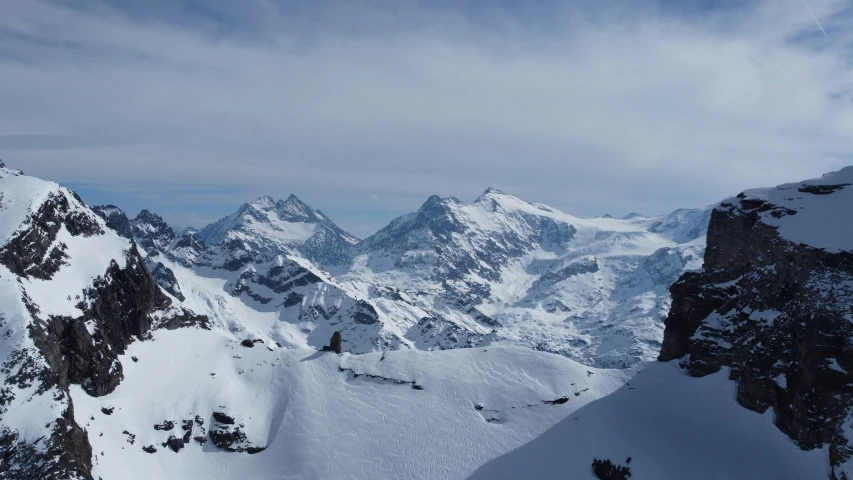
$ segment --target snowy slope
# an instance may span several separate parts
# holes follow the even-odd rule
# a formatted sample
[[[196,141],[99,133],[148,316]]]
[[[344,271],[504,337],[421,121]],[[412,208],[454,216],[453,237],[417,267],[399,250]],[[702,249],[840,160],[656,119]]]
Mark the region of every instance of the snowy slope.
[[[9,478],[87,478],[91,459],[86,433],[73,419],[73,405],[68,394],[70,384],[77,384],[90,395],[102,395],[112,390],[123,378],[122,364],[117,357],[134,340],[143,337],[151,327],[173,328],[203,324],[204,319],[173,305],[159,291],[143,265],[141,257],[130,241],[109,228],[105,221],[85,206],[76,194],[53,183],[29,177],[0,165],[0,224],[3,236],[0,240],[0,322],[5,333],[0,339],[0,442],[3,446],[3,460],[0,464],[0,477]]]
[[[139,362],[129,363],[128,378],[112,394],[94,399],[75,389],[76,418],[89,430],[95,454],[94,475],[106,478],[141,479],[151,478],[356,479],[464,479],[483,463],[529,441],[582,406],[617,389],[627,379],[624,372],[592,369],[555,355],[512,346],[437,352],[400,351],[354,356],[275,347],[269,344],[246,348],[218,332],[175,331],[155,333],[154,341],[133,344],[126,354],[135,356]],[[177,452],[164,445],[170,436],[183,436],[182,423],[189,419],[193,425],[192,436],[199,436],[202,427],[210,431],[214,412],[224,413],[242,425],[248,442],[266,449],[256,454],[228,452],[194,440]],[[176,426],[168,431],[153,428],[171,420]],[[566,404],[546,404],[567,396]],[[173,372],[167,379],[155,374],[162,371]],[[146,453],[142,447],[154,446],[156,453]],[[110,415],[103,414],[102,408],[113,409]]]
[[[765,203],[774,207],[761,212],[762,222],[777,227],[782,238],[797,243],[823,249],[831,253],[835,253],[853,249],[853,211],[850,207],[853,203],[853,166],[825,175],[818,179],[782,185],[772,188],[752,189],[744,192],[737,198],[746,203]],[[732,198],[723,202],[733,204]]]
[[[616,392],[582,408],[531,442],[483,466],[472,476],[471,480],[513,480],[521,478],[566,478],[595,480],[591,466],[593,458],[606,459],[631,468],[631,480],[683,480],[751,479],[806,480],[828,478],[827,451],[822,450],[803,451],[773,425],[772,412],[760,414],[745,409],[734,399],[735,389],[726,370],[700,379],[688,377],[678,367],[677,362],[650,364]]]

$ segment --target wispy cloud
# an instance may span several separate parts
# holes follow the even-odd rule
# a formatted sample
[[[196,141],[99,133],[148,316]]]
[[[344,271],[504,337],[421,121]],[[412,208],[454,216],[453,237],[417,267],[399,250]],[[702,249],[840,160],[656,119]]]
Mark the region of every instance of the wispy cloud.
[[[746,7],[683,14],[653,2],[544,3],[535,7],[495,6],[473,10],[439,2],[323,2],[323,7],[283,7],[272,2],[216,2],[217,11],[170,7],[168,2],[134,3],[122,10],[103,5],[74,8],[41,0],[0,0],[0,157],[34,174],[116,193],[116,202],[136,209],[157,197],[162,210],[176,218],[212,218],[259,194],[285,195],[292,192],[346,224],[379,227],[393,216],[416,208],[431,193],[471,199],[489,185],[581,215],[635,211],[653,213],[706,204],[745,188],[813,176],[851,162],[853,125],[850,17],[844,2],[832,0],[812,5],[831,35],[825,38],[801,4],[790,1],[751,2]],[[377,203],[385,203],[388,218],[375,218]]]

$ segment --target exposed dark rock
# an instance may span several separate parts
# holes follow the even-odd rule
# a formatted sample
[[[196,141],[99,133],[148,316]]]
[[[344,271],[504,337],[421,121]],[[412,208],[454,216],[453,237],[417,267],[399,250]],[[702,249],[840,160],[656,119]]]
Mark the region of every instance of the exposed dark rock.
[[[4,427],[0,432],[0,478],[31,480],[75,478],[92,480],[91,471],[92,450],[85,432],[73,421],[73,407],[69,406],[57,420],[49,438],[38,440],[34,443],[29,443],[19,438],[18,432]]]
[[[373,306],[369,303],[362,300],[358,300],[352,313],[352,316],[355,322],[361,324],[369,325],[377,323],[379,320],[378,314]]]
[[[108,205],[104,206],[96,206],[90,207],[94,212],[106,220],[107,226],[113,229],[121,236],[128,239],[134,238],[133,237],[132,227],[129,219],[124,211],[113,205]]]
[[[188,444],[192,436],[193,430],[193,420],[184,420],[181,427],[184,431],[183,440],[185,444]]]
[[[168,307],[170,301],[161,293],[146,269],[137,250],[134,246],[127,252],[126,266],[123,270],[116,262],[112,263],[104,276],[98,277],[84,294],[85,301],[79,303],[84,315],[78,318],[54,317],[44,320],[36,317],[30,328],[30,334],[48,363],[57,383],[66,389],[70,383],[81,384],[86,392],[94,396],[101,396],[111,392],[123,378],[123,370],[118,357],[136,337],[142,337],[151,329],[151,314],[155,309]],[[97,324],[94,334],[90,335],[86,326],[87,321]]]
[[[147,453],[152,454],[157,452],[157,449],[152,445],[148,445],[150,446],[145,446],[141,449]]]
[[[181,438],[173,436],[170,436],[165,445],[173,451],[177,453],[185,446],[185,441]]]
[[[169,431],[173,429],[175,425],[176,424],[172,421],[164,421],[163,423],[157,424],[154,425],[154,429],[160,431]]]
[[[155,256],[166,249],[175,238],[175,234],[171,227],[159,216],[147,210],[142,210],[137,217],[131,221],[132,226],[133,236],[142,248],[150,255]]]
[[[776,228],[762,221],[762,213],[788,215],[787,209],[762,200],[741,195],[730,203],[724,203],[712,212],[704,268],[701,272],[686,273],[671,288],[673,303],[667,320],[659,361],[678,359],[690,375],[700,377],[730,366],[730,378],[737,382],[737,402],[759,413],[773,407],[774,424],[806,450],[829,444],[830,464],[836,465],[851,457],[853,451],[841,431],[853,398],[853,347],[850,342],[853,329],[848,317],[853,299],[853,252],[834,253],[801,244],[795,244],[781,237]],[[801,188],[812,194],[828,195],[842,186],[806,186]]]
[[[252,339],[244,339],[241,343],[241,344],[243,347],[252,348],[254,347],[255,343]]]
[[[598,459],[594,459],[592,463],[592,469],[597,478],[601,480],[628,480],[632,475],[629,467],[622,466],[613,464],[609,459],[602,460]]]
[[[182,292],[179,284],[172,270],[166,266],[161,262],[146,259],[146,266],[149,270],[156,283],[167,292],[180,301],[183,302],[185,298]]]
[[[324,346],[322,350],[325,351],[333,351],[338,354],[342,354],[342,336],[340,331],[335,331],[332,336],[330,342],[329,346]]]
[[[552,405],[561,405],[566,403],[569,401],[569,397],[564,396],[554,400],[546,401],[542,402],[545,404]]]
[[[170,312],[170,315],[166,316],[158,321],[153,327],[155,329],[160,329],[173,330],[181,328],[198,328],[206,330],[210,330],[210,321],[208,317],[204,315],[198,315],[188,310],[181,309],[176,312]]]
[[[125,431],[121,432],[127,436],[127,442],[132,445],[136,442],[135,441],[136,435],[129,432],[130,431],[124,430]]]
[[[237,425],[234,418],[220,412],[213,412],[213,421],[208,432],[208,436],[212,443],[219,448],[232,452],[246,452],[252,454],[260,452],[266,448],[254,444],[250,441],[245,433],[243,424]]]
[[[75,207],[64,194],[54,193],[49,196],[37,211],[30,216],[24,225],[0,250],[0,262],[11,270],[16,275],[23,277],[33,277],[45,280],[51,279],[64,263],[67,256],[65,243],[55,243],[58,233],[63,226],[73,236],[90,236],[104,234],[94,214]]]
[[[231,425],[235,424],[234,418],[229,416],[224,413],[220,412],[213,412],[212,417],[214,422],[226,425]]]
[[[303,300],[303,296],[297,293],[291,292],[285,299],[282,305],[285,308],[301,304],[302,300]]]
[[[212,426],[208,435],[213,444],[222,449],[230,451],[238,451],[234,446],[238,444],[246,442],[247,438],[244,432],[238,427],[231,428],[229,427],[224,428],[216,426]]]
[[[111,415],[114,411],[114,407],[108,407],[110,408],[104,407],[102,407],[101,410],[103,414],[107,415]]]
[[[842,189],[851,184],[847,183],[846,184],[824,185],[805,185],[798,188],[798,192],[809,193],[819,195],[827,195]]]

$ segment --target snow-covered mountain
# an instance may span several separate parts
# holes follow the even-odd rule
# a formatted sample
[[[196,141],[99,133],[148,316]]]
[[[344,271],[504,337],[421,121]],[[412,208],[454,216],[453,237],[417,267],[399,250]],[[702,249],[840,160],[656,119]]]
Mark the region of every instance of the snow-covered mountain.
[[[362,242],[342,230],[327,217],[292,195],[283,201],[264,196],[199,231],[176,236],[160,217],[145,211],[131,222],[135,239],[148,254],[147,263],[161,287],[180,300],[185,296],[176,272],[183,268],[196,275],[226,280],[222,289],[255,310],[274,311],[308,335],[310,345],[321,347],[335,329],[345,333],[346,350],[358,353],[390,348],[443,349],[489,345],[497,341],[506,341],[560,354],[589,365],[622,369],[657,356],[669,301],[668,288],[683,271],[700,267],[709,209],[679,210],[667,216],[581,219],[541,204],[532,204],[490,188],[470,205],[453,198],[430,197],[418,211],[399,218]],[[114,217],[113,223],[125,224],[115,207],[98,207]]]
[[[132,342],[143,339],[158,328],[172,329],[187,326],[209,328],[207,319],[178,306],[157,288],[134,244],[117,233],[85,205],[76,194],[56,184],[29,177],[0,163],[0,320],[4,333],[0,338],[0,376],[3,380],[0,392],[0,441],[3,451],[0,474],[3,478],[91,478],[92,454],[87,432],[75,412],[71,389],[74,384],[86,395],[96,397],[112,393],[125,376],[120,357]]]
[[[296,254],[316,264],[338,263],[346,259],[349,247],[358,242],[356,238],[341,229],[319,211],[316,211],[291,194],[286,200],[275,201],[272,197],[262,197],[251,203],[244,204],[234,213],[200,230],[195,236],[199,241],[213,249],[204,259],[196,262],[219,268],[237,270],[246,264],[253,255],[268,253],[277,254]]]
[[[490,189],[471,204],[437,197],[361,242],[294,197],[281,202],[263,198],[203,230],[174,232],[159,216],[147,211],[131,220],[116,207],[88,208],[72,191],[0,166],[0,477],[16,479],[281,478],[289,479],[594,478],[593,459],[607,459],[632,469],[632,479],[821,478],[849,473],[850,371],[853,235],[850,231],[852,168],[812,181],[747,192],[708,209],[676,211],[667,216],[582,219]],[[343,333],[343,355],[321,351],[335,330]],[[638,365],[656,353],[666,362]],[[710,219],[706,252],[702,226]]]
[[[259,263],[254,260],[238,273],[196,264],[189,269],[160,252],[148,252],[115,231],[72,192],[53,183],[28,177],[4,167],[0,168],[0,313],[3,328],[0,409],[0,477],[14,479],[126,479],[214,477],[239,478],[464,478],[480,464],[526,442],[570,412],[618,388],[630,373],[588,367],[560,356],[513,346],[433,352],[408,350],[337,356],[309,346],[311,335],[281,306],[266,307],[258,300],[247,301],[231,274],[243,276]],[[291,294],[313,289],[316,297],[332,297],[334,280],[288,269],[281,262],[279,277],[291,276]],[[183,302],[157,286],[145,265],[168,265],[184,295]],[[339,298],[301,300],[317,310],[323,301],[342,312],[355,299]],[[376,325],[365,311],[346,314],[357,324]]]
[[[711,208],[678,211],[666,217],[643,217],[582,219],[541,204],[532,204],[490,188],[470,205],[453,198],[432,197],[416,212],[401,217],[354,247],[351,264],[334,270],[338,281],[370,298],[379,310],[395,321],[389,328],[418,348],[448,348],[486,344],[501,338],[542,350],[556,352],[587,364],[621,368],[654,358],[659,350],[664,318],[669,306],[668,288],[684,270],[700,267],[704,243],[704,231]]]
[[[593,459],[606,459],[631,470],[631,479],[845,479],[853,475],[851,385],[853,381],[853,234],[853,166],[817,179],[748,191],[723,201],[711,214],[703,270],[685,273],[672,287],[673,300],[658,363],[648,365],[617,392],[578,411],[529,444],[481,467],[471,479],[557,478],[567,472],[580,472],[575,478],[593,478],[590,469]]]
[[[264,196],[201,230],[176,236],[160,217],[144,210],[136,219],[125,222],[123,212],[114,207],[97,207],[115,225],[131,224],[136,241],[149,254],[148,265],[161,287],[180,300],[185,296],[174,272],[182,267],[198,275],[226,279],[225,291],[255,309],[274,310],[309,334],[309,344],[322,347],[334,330],[344,331],[348,350],[359,353],[388,348],[444,349],[488,345],[496,341],[506,341],[560,354],[590,365],[622,369],[656,357],[669,304],[668,288],[683,271],[700,267],[710,209],[678,210],[667,216],[581,219],[541,204],[532,204],[490,188],[470,205],[453,198],[430,197],[418,211],[396,219],[361,242],[291,194],[285,201]]]

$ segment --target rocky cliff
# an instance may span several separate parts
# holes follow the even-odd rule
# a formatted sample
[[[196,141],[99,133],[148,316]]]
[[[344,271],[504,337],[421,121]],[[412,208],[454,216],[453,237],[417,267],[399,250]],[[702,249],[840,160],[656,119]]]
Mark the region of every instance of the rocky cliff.
[[[76,421],[69,387],[77,383],[90,396],[103,396],[114,390],[124,378],[120,357],[131,342],[145,339],[153,328],[207,327],[207,319],[176,306],[157,286],[134,243],[113,230],[116,226],[100,218],[69,190],[0,166],[0,325],[5,330],[0,342],[0,478],[31,479],[58,478],[91,479],[92,453],[87,431]]]
[[[737,400],[742,406],[761,413],[772,407],[776,426],[806,450],[828,446],[833,478],[846,474],[845,462],[853,455],[849,417],[853,388],[853,355],[853,217],[853,166],[818,179],[769,189],[751,190],[723,202],[711,215],[703,271],[686,273],[671,287],[672,307],[667,319],[659,361],[678,359],[690,376],[702,377],[728,366],[730,379],[737,383]]]

